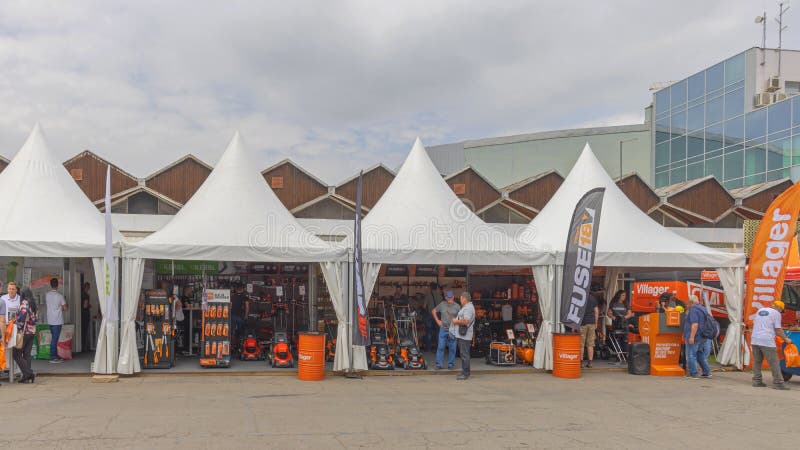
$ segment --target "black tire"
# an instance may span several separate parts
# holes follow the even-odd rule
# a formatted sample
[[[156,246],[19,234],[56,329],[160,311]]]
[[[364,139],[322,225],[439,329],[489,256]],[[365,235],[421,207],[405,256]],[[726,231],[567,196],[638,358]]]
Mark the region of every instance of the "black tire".
[[[782,374],[783,379],[786,383],[787,382],[793,377],[793,374],[792,373],[783,371]]]

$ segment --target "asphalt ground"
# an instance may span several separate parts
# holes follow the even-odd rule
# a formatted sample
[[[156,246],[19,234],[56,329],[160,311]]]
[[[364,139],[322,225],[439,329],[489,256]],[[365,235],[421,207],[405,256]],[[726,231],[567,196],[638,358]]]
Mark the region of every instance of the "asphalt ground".
[[[559,379],[544,373],[479,374],[466,381],[456,381],[454,375],[397,377],[329,378],[321,382],[303,382],[292,377],[258,376],[183,376],[123,378],[114,383],[97,383],[86,377],[40,377],[34,385],[4,383],[0,390],[0,444],[13,448],[449,448],[797,448],[797,415],[800,410],[800,383],[793,381],[787,384],[795,390],[787,391],[750,387],[750,373],[716,372],[710,380],[691,380],[679,377],[635,376],[617,372],[585,373],[581,379]]]

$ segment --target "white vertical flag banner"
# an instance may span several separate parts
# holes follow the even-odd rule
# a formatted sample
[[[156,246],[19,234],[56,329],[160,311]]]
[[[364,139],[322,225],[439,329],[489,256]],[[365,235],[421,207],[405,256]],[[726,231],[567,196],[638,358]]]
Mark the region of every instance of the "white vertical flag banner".
[[[114,283],[116,272],[113,252],[112,231],[111,204],[111,191],[110,187],[111,171],[110,164],[107,168],[105,198],[104,204],[105,208],[105,252],[103,264],[104,268],[104,287],[106,306],[106,312],[109,321],[118,321],[117,303],[115,302]]]

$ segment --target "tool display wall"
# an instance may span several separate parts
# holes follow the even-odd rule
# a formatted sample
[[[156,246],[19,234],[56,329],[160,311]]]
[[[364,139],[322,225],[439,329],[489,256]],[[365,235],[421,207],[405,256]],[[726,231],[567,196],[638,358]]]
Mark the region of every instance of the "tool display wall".
[[[208,289],[204,291],[202,331],[202,339],[200,353],[200,366],[205,367],[229,367],[231,358],[231,321],[230,317],[231,297],[230,290],[222,289]]]
[[[145,294],[145,303],[144,326],[145,342],[143,360],[143,369],[167,369],[172,367],[175,361],[174,342],[173,336],[174,332],[172,325],[174,313],[171,302],[164,290],[147,290]]]

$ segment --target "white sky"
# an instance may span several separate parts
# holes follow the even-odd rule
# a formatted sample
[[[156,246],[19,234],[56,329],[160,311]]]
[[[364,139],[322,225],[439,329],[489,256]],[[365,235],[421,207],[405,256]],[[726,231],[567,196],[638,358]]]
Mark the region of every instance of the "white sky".
[[[379,161],[396,168],[419,135],[427,145],[541,130],[642,122],[652,82],[682,78],[750,47],[760,45],[761,29],[752,19],[766,8],[769,19],[767,47],[777,46],[776,2],[756,0],[696,1],[451,1],[371,1],[213,2],[195,1],[79,2],[2,0],[0,10],[0,154],[10,158],[22,144],[35,121],[41,121],[53,147],[64,160],[87,148],[134,174],[143,177],[190,152],[214,165],[235,130],[240,129],[248,147],[260,153],[264,169],[287,156],[331,184]],[[800,48],[800,10],[790,9],[785,18],[784,48]]]

